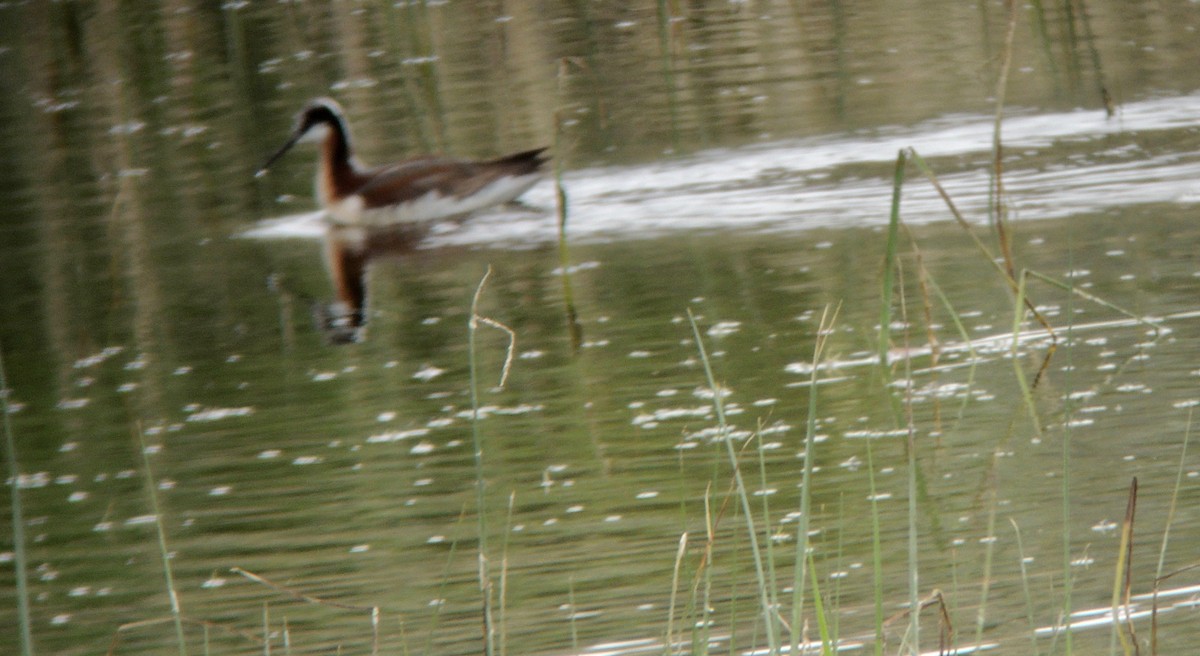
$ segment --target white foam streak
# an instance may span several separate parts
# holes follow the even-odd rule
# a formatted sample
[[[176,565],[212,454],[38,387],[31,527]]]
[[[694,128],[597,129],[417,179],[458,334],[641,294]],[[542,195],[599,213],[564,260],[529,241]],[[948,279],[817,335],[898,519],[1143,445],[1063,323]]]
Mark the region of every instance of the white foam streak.
[[[713,150],[688,157],[635,166],[576,170],[563,180],[570,201],[569,232],[572,241],[605,241],[656,236],[677,231],[737,229],[758,232],[795,232],[820,227],[878,226],[887,222],[891,193],[890,165],[901,148],[914,147],[927,161],[947,156],[980,162],[976,169],[943,175],[941,181],[967,219],[984,222],[988,199],[988,165],[992,134],[992,117],[954,115],[919,124],[775,143],[733,150]],[[1188,153],[1146,154],[1133,145],[1111,147],[1111,135],[1200,127],[1200,94],[1147,100],[1126,105],[1111,120],[1099,109],[1033,115],[1012,111],[1002,124],[1005,149],[1018,156],[1004,175],[1008,199],[1015,218],[1056,218],[1134,204],[1200,202],[1200,155]],[[553,183],[544,180],[523,196],[526,202],[544,209],[540,212],[497,211],[478,216],[460,229],[432,236],[430,244],[483,244],[516,247],[553,241],[557,237]],[[903,192],[902,210],[908,223],[951,220],[951,216],[931,185],[913,173]],[[1064,158],[1050,167],[1022,164],[1020,154],[1065,143],[1088,155]],[[311,237],[311,231],[302,227],[290,236],[283,223],[257,226],[249,235]],[[866,164],[878,177],[851,177],[838,167]]]

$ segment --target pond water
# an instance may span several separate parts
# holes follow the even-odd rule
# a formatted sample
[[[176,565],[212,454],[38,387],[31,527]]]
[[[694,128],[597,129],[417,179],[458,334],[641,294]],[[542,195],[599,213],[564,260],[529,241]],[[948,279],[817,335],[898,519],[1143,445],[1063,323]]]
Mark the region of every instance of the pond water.
[[[922,155],[991,254],[1001,252],[989,216],[996,92],[1010,21],[1005,3],[636,2],[48,3],[0,3],[0,148],[0,336],[14,443],[33,636],[40,654],[163,653],[177,649],[157,530],[165,539],[189,652],[222,654],[289,653],[479,653],[484,649],[478,551],[485,551],[503,653],[663,653],[665,640],[708,638],[725,654],[767,648],[752,548],[723,436],[733,441],[782,616],[789,621],[805,455],[811,457],[809,536],[823,604],[847,650],[873,650],[877,572],[888,654],[938,650],[938,610],[923,610],[919,638],[905,637],[910,597],[942,596],[956,647],[1024,653],[1098,653],[1114,641],[1108,620],[1129,485],[1140,484],[1131,567],[1137,638],[1148,647],[1154,578],[1199,562],[1200,460],[1184,446],[1200,396],[1200,66],[1200,5],[1190,2],[1054,2],[1017,6],[1002,129],[1004,206],[1016,265],[1065,284],[1030,279],[1027,296],[1056,331],[1058,348],[1027,399],[1019,380],[1036,376],[1052,343],[1029,316],[1014,339],[1014,293],[914,164],[907,166],[887,369],[877,357],[895,159],[907,147]],[[481,158],[553,143],[569,210],[561,252],[554,184],[546,180],[525,194],[526,207],[496,210],[435,234],[414,252],[370,262],[368,326],[359,343],[331,346],[310,318],[310,304],[333,295],[323,257],[325,228],[310,188],[315,152],[298,149],[260,179],[253,172],[287,136],[293,113],[314,96],[334,96],[345,106],[362,159],[375,163],[430,150]],[[1160,653],[1183,653],[1199,640],[1197,571],[1185,569],[1162,584],[1156,640]],[[0,545],[0,652],[19,653],[18,549]],[[478,313],[514,331],[513,365],[501,387],[509,336],[485,322],[474,333],[477,401],[473,404],[469,318],[478,291]],[[722,431],[690,315],[711,361],[728,425]],[[838,309],[813,386],[812,359],[824,310]],[[806,586],[804,639],[818,639],[811,586]],[[1079,612],[1069,636],[1052,628],[1067,609]],[[0,536],[15,536],[12,514],[2,515]],[[706,602],[708,630],[693,630]]]

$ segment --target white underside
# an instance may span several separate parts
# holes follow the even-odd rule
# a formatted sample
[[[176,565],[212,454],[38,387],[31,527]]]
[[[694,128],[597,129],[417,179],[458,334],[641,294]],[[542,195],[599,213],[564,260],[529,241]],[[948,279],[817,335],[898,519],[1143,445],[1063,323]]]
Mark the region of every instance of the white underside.
[[[459,217],[490,207],[504,204],[517,198],[535,184],[542,177],[538,174],[500,178],[468,197],[462,198],[431,192],[408,202],[379,208],[365,208],[362,196],[352,195],[338,202],[329,203],[327,207],[328,218],[332,223],[346,226],[373,227],[384,227],[405,224],[418,224]]]

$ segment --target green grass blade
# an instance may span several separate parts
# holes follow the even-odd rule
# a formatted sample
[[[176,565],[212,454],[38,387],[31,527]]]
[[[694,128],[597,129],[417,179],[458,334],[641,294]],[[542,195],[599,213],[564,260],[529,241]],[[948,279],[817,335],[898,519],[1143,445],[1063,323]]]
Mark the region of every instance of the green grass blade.
[[[877,656],[883,656],[885,641],[884,629],[882,551],[880,520],[879,516],[877,491],[874,472],[873,453],[870,439],[866,440],[868,477],[871,507],[872,539],[872,580],[875,636],[873,653]]]
[[[1156,571],[1156,579],[1163,577],[1163,571],[1171,527],[1175,514],[1180,490],[1182,486],[1186,462],[1186,453],[1191,431],[1193,412],[1189,407],[1188,415],[1176,478],[1168,508]]]
[[[33,656],[34,652],[28,580],[25,526],[20,486],[21,482],[9,401],[10,390],[4,365],[3,350],[0,348],[0,413],[3,417],[3,423],[5,447],[5,458],[8,464],[11,499],[11,518],[13,530],[14,566],[16,582],[18,621],[22,656]]]
[[[813,594],[814,613],[816,617],[819,635],[821,640],[823,656],[832,656],[835,652],[829,628],[829,623],[825,612],[823,598],[820,590],[818,578],[812,553],[808,552],[807,557],[808,568]]]
[[[749,495],[739,466],[737,454],[733,446],[725,413],[721,390],[715,380],[710,361],[693,314],[689,307],[688,317],[705,372],[706,378],[713,395],[713,401],[722,442],[725,446],[735,479],[737,495],[745,518],[756,573],[763,619],[768,638],[769,654],[776,656],[780,653],[779,630],[776,614],[770,603],[766,574],[750,504]]]
[[[177,641],[178,651],[181,656],[186,656],[187,650],[184,635],[182,613],[177,590],[174,583],[169,551],[167,546],[165,530],[161,509],[157,497],[156,483],[152,473],[146,441],[139,422],[136,431],[139,443],[147,491],[155,519],[155,523],[158,546],[164,574]]]
[[[905,173],[906,151],[902,149],[898,153],[894,171],[892,200],[884,264],[881,308],[880,312],[878,354],[881,366],[887,367],[888,362],[888,353],[890,346],[890,333],[892,306],[894,294],[896,260],[899,244],[900,202]]]

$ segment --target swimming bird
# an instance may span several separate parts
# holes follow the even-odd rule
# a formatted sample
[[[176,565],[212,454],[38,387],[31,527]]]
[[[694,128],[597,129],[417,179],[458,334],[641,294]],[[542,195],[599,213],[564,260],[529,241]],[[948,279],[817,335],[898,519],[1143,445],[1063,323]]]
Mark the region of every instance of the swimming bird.
[[[354,155],[345,115],[338,103],[330,98],[318,98],[308,103],[297,115],[293,132],[289,140],[262,165],[255,176],[263,176],[267,169],[299,142],[319,142],[320,148],[315,191],[329,221],[335,225],[374,228],[429,226],[439,220],[460,218],[477,211],[513,201],[541,179],[546,160],[544,147],[483,161],[459,160],[437,155],[424,155],[377,167],[365,167]]]
[[[325,258],[337,301],[314,304],[313,315],[317,325],[331,343],[347,343],[361,341],[367,316],[366,267],[371,260],[386,256],[405,255],[416,249],[437,224],[459,220],[477,211],[514,201],[542,178],[546,148],[538,148],[484,161],[459,160],[437,155],[424,155],[377,167],[366,167],[354,155],[349,130],[342,107],[330,98],[313,99],[297,115],[290,139],[261,166],[255,177],[260,177],[298,142],[317,142],[320,148],[316,178],[316,193],[328,221]]]

